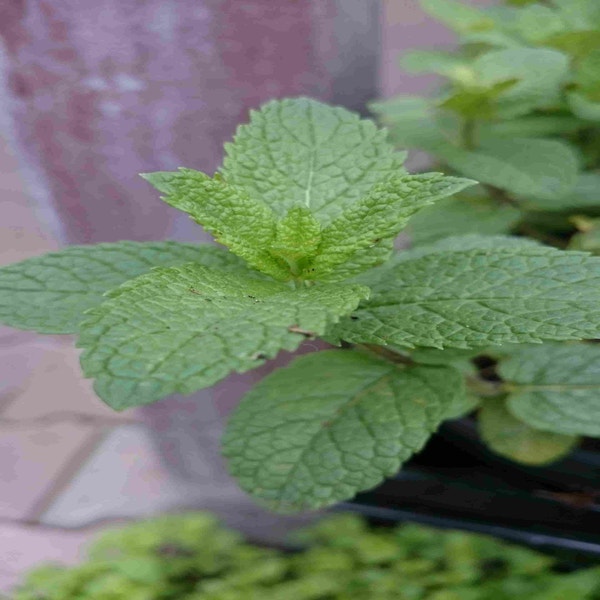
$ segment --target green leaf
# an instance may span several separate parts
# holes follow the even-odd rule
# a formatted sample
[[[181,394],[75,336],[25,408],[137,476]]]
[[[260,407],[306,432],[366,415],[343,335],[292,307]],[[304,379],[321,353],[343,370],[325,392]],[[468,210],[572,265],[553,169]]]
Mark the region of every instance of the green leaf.
[[[420,4],[425,11],[451,28],[461,34],[477,31],[485,31],[493,29],[495,24],[493,19],[486,14],[483,10],[454,0],[421,0]]]
[[[596,208],[600,206],[600,173],[588,172],[579,175],[573,188],[570,192],[563,196],[552,199],[537,200],[533,199],[528,201],[523,202],[524,207],[534,209],[548,211],[566,211],[583,210],[592,208]]]
[[[452,367],[465,376],[469,376],[476,375],[476,368],[470,359],[481,353],[480,349],[448,349],[442,350],[427,348],[419,348],[410,352],[410,358],[417,363],[423,365],[429,365],[448,366]],[[464,392],[455,396],[453,401],[449,406],[445,418],[447,420],[461,418],[468,414],[480,405],[480,398],[467,387]]]
[[[550,2],[560,13],[567,23],[569,27],[586,30],[587,29],[600,28],[600,6],[596,0],[550,0]]]
[[[272,101],[266,104],[258,111],[251,111],[250,123],[239,127],[232,143],[226,145],[226,155],[221,172],[231,185],[244,188],[256,201],[265,202],[277,215],[284,216],[291,207],[302,206],[308,208],[322,225],[326,226],[346,208],[367,194],[375,184],[391,175],[398,175],[404,172],[402,165],[406,154],[396,152],[386,139],[387,133],[369,120],[361,120],[358,115],[338,107],[331,107],[306,97]]]
[[[271,253],[284,259],[290,267],[292,274],[298,275],[311,263],[311,259],[317,254],[321,240],[321,227],[307,207],[296,207],[289,210],[287,214],[277,223],[275,240],[271,246]]]
[[[570,239],[568,249],[573,250],[585,251],[595,254],[600,254],[600,219],[589,219],[585,217],[573,217],[571,220],[581,232],[576,234]]]
[[[161,198],[172,206],[187,213],[213,235],[217,241],[229,247],[231,251],[241,257],[251,266],[280,280],[290,279],[290,273],[286,265],[271,254],[269,250],[275,240],[276,232],[276,217],[268,206],[259,200],[251,198],[244,189],[233,187],[218,176],[212,179],[203,173],[189,169],[180,168],[178,172],[158,172],[141,175],[161,192],[166,195]]]
[[[413,73],[434,73],[447,76],[451,78],[459,78],[464,71],[470,72],[468,65],[463,57],[446,52],[438,51],[417,50],[406,53],[401,60],[401,66],[407,71]]]
[[[600,290],[600,259],[576,252],[567,252],[527,243],[517,243],[493,249],[426,251],[391,263],[389,267],[379,269],[359,280],[372,286],[372,294],[351,317],[343,319],[328,332],[328,338],[360,343],[390,344],[407,347],[420,346],[442,348],[447,347],[466,348],[493,345],[600,337],[600,306],[597,300]]]
[[[563,51],[578,60],[586,56],[591,52],[600,48],[600,25],[594,30],[568,31],[551,36],[544,41],[544,45]]]
[[[476,151],[466,151],[448,145],[437,147],[434,151],[446,161],[452,168],[469,177],[526,198],[530,196],[542,199],[553,199],[563,197],[573,189],[578,177],[578,159],[572,149],[565,143],[559,141],[528,138],[484,140]]]
[[[488,123],[481,123],[478,130],[479,137],[482,141],[487,140],[492,140],[499,137],[518,138],[524,137],[531,138],[550,136],[556,136],[574,132],[587,126],[581,120],[571,116],[552,116],[544,114],[545,115],[535,115]]]
[[[375,186],[369,194],[349,208],[339,217],[323,230],[318,254],[312,264],[310,270],[310,278],[335,281],[341,277],[335,270],[354,258],[359,251],[365,251],[377,244],[383,239],[393,238],[405,227],[410,217],[424,207],[476,183],[471,180],[443,176],[440,172],[412,175],[405,175],[393,177]],[[355,272],[381,263],[380,252],[374,252],[369,265],[366,254],[363,263],[356,268]],[[342,277],[348,277],[347,266]]]
[[[385,477],[393,475],[410,456],[419,450],[443,419],[455,395],[462,393],[462,378],[455,370],[445,367],[402,367],[353,351],[327,351],[297,358],[291,365],[268,376],[245,397],[230,419],[224,439],[224,454],[228,459],[230,471],[246,491],[273,509],[283,512],[289,512],[321,508],[349,498],[358,492],[374,487]]]
[[[156,269],[123,285],[110,293],[106,301],[90,312],[82,325],[78,345],[85,349],[81,361],[86,376],[95,378],[95,389],[99,396],[117,410],[151,402],[175,392],[186,394],[211,385],[233,371],[244,372],[260,365],[283,349],[295,350],[304,338],[322,334],[327,326],[353,310],[369,290],[361,286],[319,285],[295,291],[283,283],[261,279],[239,272],[228,272],[207,268],[194,263],[182,266]]]
[[[431,243],[440,239],[451,236],[473,233],[488,235],[506,233],[520,220],[521,212],[516,208],[509,205],[501,205],[486,197],[471,197],[463,195],[443,200],[420,212],[411,219],[408,229],[414,244],[418,245]]]
[[[600,49],[594,49],[579,61],[576,70],[574,80],[578,87],[587,94],[594,96],[600,94]]]
[[[499,366],[499,371],[503,379],[508,382],[512,392],[508,401],[508,408],[515,417],[540,430],[570,435],[600,436],[600,347],[595,345],[577,344],[545,344],[538,347],[515,349],[507,360],[502,361]]]
[[[509,459],[528,465],[544,465],[558,460],[572,450],[579,440],[577,436],[569,436],[541,431],[533,428],[513,416],[506,408],[506,403],[504,399],[486,399],[479,411],[478,416],[479,431],[484,442],[495,452]]]
[[[514,78],[494,83],[490,84],[489,86],[471,85],[465,87],[454,92],[439,104],[440,108],[450,110],[455,112],[466,118],[485,119],[491,119],[497,115],[497,105],[500,97],[509,89],[515,86],[518,80]]]
[[[574,114],[581,119],[592,122],[600,122],[600,102],[591,100],[583,94],[575,92],[567,94],[568,105]]]
[[[69,334],[78,332],[85,311],[101,303],[104,293],[157,266],[170,266],[193,261],[203,265],[223,269],[245,270],[245,266],[238,258],[224,250],[210,245],[199,246],[172,242],[133,242],[125,241],[87,246],[75,246],[0,268],[0,321],[12,327],[35,330],[41,333]]]
[[[390,137],[399,147],[410,147],[428,149],[434,148],[446,142],[446,134],[444,126],[439,117],[439,112],[429,99],[412,96],[400,96],[391,100],[369,104],[370,109],[381,118],[382,122],[390,129]],[[452,130],[456,129],[457,123],[452,123]],[[454,118],[458,121],[458,117]]]
[[[388,263],[376,269],[370,271],[357,277],[356,280],[368,286],[378,285],[382,279],[389,274],[389,269],[399,263],[410,261],[432,254],[438,254],[447,252],[464,251],[479,249],[484,250],[493,250],[506,248],[516,250],[522,247],[539,247],[539,242],[530,238],[512,236],[467,234],[463,235],[447,237],[427,245],[422,245],[398,252],[394,255]]]
[[[512,118],[526,114],[535,108],[552,106],[559,100],[561,88],[567,77],[569,69],[569,58],[561,52],[549,49],[512,48],[487,52],[473,62],[473,69],[477,76],[477,84],[482,87],[487,87],[492,91],[499,83],[517,79],[515,84],[510,86],[497,97],[495,103],[497,112],[506,118]]]
[[[515,14],[514,30],[526,41],[545,46],[544,42],[547,38],[564,32],[566,24],[559,13],[551,7],[536,3],[516,11]]]

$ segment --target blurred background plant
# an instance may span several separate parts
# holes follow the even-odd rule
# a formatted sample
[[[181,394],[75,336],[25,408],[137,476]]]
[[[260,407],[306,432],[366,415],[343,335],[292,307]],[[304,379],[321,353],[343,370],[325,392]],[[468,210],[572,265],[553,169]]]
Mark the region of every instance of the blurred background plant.
[[[296,550],[278,550],[255,546],[243,541],[239,535],[225,529],[208,513],[192,513],[185,515],[170,515],[104,533],[91,547],[88,561],[77,567],[44,566],[29,573],[15,594],[14,600],[237,600],[339,600],[368,598],[372,600],[509,600],[526,597],[532,600],[591,600],[600,597],[600,567],[565,573],[555,559],[521,547],[509,545],[487,537],[451,531],[445,532],[414,525],[407,525],[390,528],[375,528],[353,515],[332,516],[307,530],[295,533]]]
[[[421,7],[459,35],[459,48],[411,51],[401,57],[401,66],[410,74],[432,73],[442,77],[442,84],[432,97],[404,95],[371,104],[371,109],[390,130],[397,147],[424,150],[439,171],[464,175],[482,184],[422,211],[410,222],[409,233],[414,246],[437,243],[449,236],[468,234],[515,234],[557,247],[600,253],[600,4],[595,0],[508,0],[486,8],[451,0],[421,0]],[[525,464],[546,464],[562,457],[578,443],[580,436],[600,437],[600,409],[596,399],[600,384],[600,350],[589,344],[545,344],[516,351],[487,349],[459,359],[466,373],[470,368],[473,405],[479,404],[479,430],[484,441],[497,453]],[[456,362],[458,358],[446,352],[434,354],[440,362]]]

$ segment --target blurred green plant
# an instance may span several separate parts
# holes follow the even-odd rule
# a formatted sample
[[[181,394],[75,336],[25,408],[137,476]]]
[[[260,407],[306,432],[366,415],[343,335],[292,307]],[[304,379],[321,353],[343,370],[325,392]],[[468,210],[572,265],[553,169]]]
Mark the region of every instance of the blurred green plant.
[[[209,514],[197,514],[166,516],[105,533],[90,549],[88,562],[76,567],[44,566],[31,571],[14,593],[13,600],[411,600],[513,600],[518,597],[533,600],[592,600],[600,598],[600,567],[565,574],[556,572],[554,559],[522,547],[506,544],[492,538],[454,531],[439,531],[415,525],[405,525],[387,528],[373,528],[354,515],[340,515],[327,518],[313,527],[295,535],[295,542],[305,549],[287,552],[250,545],[234,533],[223,528]]]
[[[453,236],[513,234],[561,248],[600,254],[600,3],[596,0],[511,0],[486,8],[453,0],[420,0],[424,9],[459,34],[459,46],[454,50],[422,50],[405,53],[400,62],[408,73],[435,73],[443,81],[432,97],[402,96],[372,104],[372,109],[389,129],[397,146],[426,151],[437,169],[474,178],[481,184],[437,203],[416,214],[406,230],[416,248]],[[546,464],[561,458],[577,444],[580,435],[599,437],[600,429],[589,424],[600,422],[600,351],[596,345],[549,345],[481,349],[482,363],[473,352],[474,363],[485,364],[471,381],[472,392],[480,397],[478,415],[481,437],[496,453],[525,464]]]

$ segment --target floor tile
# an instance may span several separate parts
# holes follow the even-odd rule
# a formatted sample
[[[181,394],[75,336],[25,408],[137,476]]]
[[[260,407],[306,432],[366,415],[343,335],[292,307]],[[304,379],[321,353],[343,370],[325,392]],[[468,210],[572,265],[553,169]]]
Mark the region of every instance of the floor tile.
[[[84,415],[116,423],[133,420],[133,411],[117,412],[111,409],[98,398],[93,390],[92,381],[84,378],[79,363],[79,350],[74,347],[70,336],[64,336],[66,341],[39,341],[19,345],[4,351],[0,351],[0,381],[5,381],[4,387],[14,396],[17,387],[17,396],[4,411],[0,413],[0,423],[3,418],[18,419],[38,418],[49,415]]]
[[[69,532],[47,528],[31,527],[18,525],[4,524],[0,526],[0,592],[7,592],[20,581],[24,573],[29,570],[47,563],[74,564],[81,558],[85,545],[96,532],[92,530]]]
[[[12,519],[32,519],[41,502],[55,489],[62,476],[84,459],[96,434],[95,428],[78,424],[62,423],[44,427],[23,428],[13,425],[3,425],[0,421],[0,517]]]

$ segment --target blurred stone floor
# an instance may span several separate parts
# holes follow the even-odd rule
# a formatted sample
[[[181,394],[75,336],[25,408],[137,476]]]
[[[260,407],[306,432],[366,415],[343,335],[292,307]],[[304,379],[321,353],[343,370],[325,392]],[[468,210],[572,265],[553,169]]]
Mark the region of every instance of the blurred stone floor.
[[[48,561],[71,563],[77,559],[83,543],[101,523],[159,512],[183,505],[194,497],[182,485],[171,480],[159,463],[144,429],[133,412],[115,413],[103,404],[93,393],[90,381],[82,378],[78,363],[78,353],[70,336],[44,336],[0,326],[0,593],[13,586],[23,571]],[[56,249],[57,245],[40,224],[17,169],[17,162],[5,141],[0,139],[0,266]]]

